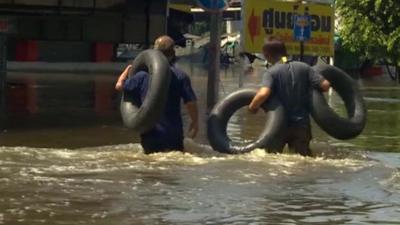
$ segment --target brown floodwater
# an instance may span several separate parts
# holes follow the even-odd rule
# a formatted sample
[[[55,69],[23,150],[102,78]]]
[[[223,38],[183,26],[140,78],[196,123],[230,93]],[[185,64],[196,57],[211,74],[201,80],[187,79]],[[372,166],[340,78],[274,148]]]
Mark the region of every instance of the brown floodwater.
[[[186,153],[177,152],[149,155],[143,154],[137,134],[123,127],[118,112],[118,93],[113,91],[113,82],[118,74],[94,74],[10,73],[8,88],[8,127],[0,135],[0,224],[54,225],[61,224],[269,224],[400,224],[400,88],[382,79],[360,81],[368,108],[368,123],[364,133],[354,140],[340,141],[329,137],[315,126],[313,148],[317,158],[305,158],[289,153],[282,155],[271,155],[260,149],[248,154],[234,156],[224,155],[213,152],[206,142],[205,127],[206,70],[203,66],[182,61],[178,65],[189,73],[199,98],[202,125],[199,136],[194,140],[185,139]],[[249,115],[244,109],[233,115],[228,128],[230,137],[236,141],[252,140],[261,130],[265,114]],[[221,97],[238,89],[240,67],[232,66],[221,71]],[[258,86],[262,72],[260,68],[254,73],[244,77],[244,86]],[[344,109],[340,99],[335,94],[327,99],[339,113],[344,114]]]

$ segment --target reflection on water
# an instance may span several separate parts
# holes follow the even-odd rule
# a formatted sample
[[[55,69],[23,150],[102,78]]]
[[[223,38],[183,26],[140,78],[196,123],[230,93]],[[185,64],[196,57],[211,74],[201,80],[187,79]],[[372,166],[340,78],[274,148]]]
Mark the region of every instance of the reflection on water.
[[[50,224],[235,224],[397,224],[400,220],[400,154],[383,152],[400,152],[399,124],[400,116],[399,87],[364,87],[369,116],[366,130],[359,138],[345,142],[332,139],[315,127],[313,148],[318,158],[306,158],[295,155],[271,155],[260,149],[246,155],[232,156],[222,155],[212,151],[205,140],[205,123],[202,124],[200,136],[196,141],[186,140],[187,153],[174,152],[165,154],[145,155],[137,143],[138,139],[134,133],[122,127],[117,110],[118,96],[112,89],[114,77],[110,75],[94,76],[71,74],[10,74],[9,95],[9,129],[0,135],[0,148],[0,224]],[[230,137],[236,141],[252,140],[263,127],[266,116],[262,113],[250,117],[244,108],[232,118],[229,127]],[[205,68],[182,63],[182,67],[187,71],[192,71],[192,81],[199,96],[202,113],[202,122],[206,119],[204,115],[206,76]],[[238,89],[238,68],[232,67],[222,72],[221,96]],[[260,79],[259,72],[245,77],[245,86],[256,86]],[[343,105],[337,96],[333,95],[330,102],[340,114],[344,113]]]
[[[227,128],[227,132],[234,143],[240,144],[244,145],[245,144],[253,141],[258,138],[263,129],[263,125],[267,123],[268,117],[268,113],[265,113],[262,109],[257,114],[253,115],[248,112],[247,108],[243,108],[234,113],[228,124]]]
[[[108,145],[125,144],[139,141],[137,135],[122,126],[118,110],[118,104],[119,94],[113,91],[113,84],[116,75],[99,75],[95,76],[74,74],[10,74],[8,99],[9,119],[8,130],[0,136],[1,145],[18,146],[73,148]],[[314,133],[316,141],[332,145],[349,147],[356,149],[379,151],[400,151],[400,138],[398,130],[400,129],[400,99],[400,87],[374,87],[364,86],[369,118],[366,129],[359,138],[346,142],[341,142],[330,138],[315,126]],[[233,117],[229,126],[232,139],[237,141],[253,139],[263,127],[264,121],[263,116],[249,117],[244,109]],[[179,66],[192,74],[191,78],[200,101],[202,121],[206,120],[205,114],[206,84],[206,68],[182,62]],[[221,97],[238,89],[240,67],[229,67],[221,72],[222,85],[221,90]],[[244,79],[245,86],[257,86],[260,81],[262,70],[256,70],[254,74],[247,75]],[[328,101],[340,115],[346,115],[343,103],[335,93]],[[201,131],[197,141],[206,145],[205,123],[202,123]]]

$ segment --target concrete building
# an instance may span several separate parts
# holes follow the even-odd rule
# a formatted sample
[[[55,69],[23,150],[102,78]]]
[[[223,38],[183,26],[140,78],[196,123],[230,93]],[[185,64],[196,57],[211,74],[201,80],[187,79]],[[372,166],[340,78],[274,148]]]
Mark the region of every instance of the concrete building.
[[[136,43],[147,46],[158,36],[167,32],[167,0],[45,0],[0,0],[0,24],[6,23],[10,31],[7,38],[8,60],[15,61],[53,61],[85,62],[89,61],[97,62],[112,61],[115,53],[115,46],[119,43]]]
[[[168,31],[170,24],[174,24],[174,20],[183,20],[168,10],[168,0],[0,0],[0,129],[5,127],[7,115],[12,115],[18,111],[34,113],[40,108],[44,107],[42,103],[50,100],[44,98],[39,102],[40,91],[34,78],[20,80],[16,83],[9,83],[11,76],[7,79],[7,61],[16,61],[16,67],[20,68],[26,66],[43,67],[43,63],[35,62],[50,62],[52,67],[61,67],[59,63],[63,63],[65,68],[71,65],[87,65],[86,62],[110,62],[115,60],[117,46],[122,43],[137,44],[145,48],[150,46],[158,36],[168,33],[180,34],[179,26],[172,31]],[[96,79],[93,87],[89,87],[86,91],[93,92],[96,100],[93,107],[95,112],[103,112],[112,107],[110,103],[113,95],[111,83],[105,85]],[[64,82],[60,80],[55,83],[55,87]],[[52,74],[44,75],[50,78]],[[63,102],[64,98],[57,101]],[[104,106],[106,101],[108,106]]]

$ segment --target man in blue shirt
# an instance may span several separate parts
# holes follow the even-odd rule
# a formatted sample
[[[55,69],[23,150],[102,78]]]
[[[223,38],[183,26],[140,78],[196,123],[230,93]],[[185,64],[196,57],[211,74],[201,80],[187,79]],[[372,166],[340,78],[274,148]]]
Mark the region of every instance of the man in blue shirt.
[[[280,41],[275,39],[271,39],[264,45],[263,52],[266,59],[274,65],[264,74],[263,86],[258,92],[249,106],[250,112],[256,112],[272,93],[278,96],[285,109],[288,123],[288,128],[283,138],[281,147],[276,151],[281,152],[287,143],[289,148],[304,156],[313,156],[309,146],[312,138],[310,120],[310,95],[313,88],[323,91],[328,91],[330,87],[330,83],[314,71],[311,67],[301,62],[281,60],[287,55],[285,45]]]
[[[161,118],[155,126],[150,130],[141,135],[141,142],[146,154],[158,152],[173,151],[173,150],[180,151],[184,150],[183,142],[184,136],[181,112],[181,101],[183,101],[190,117],[191,121],[189,133],[189,138],[195,138],[198,131],[198,110],[196,100],[196,96],[192,88],[190,79],[187,74],[173,65],[176,57],[174,47],[175,43],[169,36],[162,36],[156,40],[154,48],[161,51],[167,58],[171,64],[170,69],[172,75],[168,93],[167,103]],[[128,66],[119,78],[116,85],[116,89],[120,91],[124,90],[126,94],[130,95],[141,105],[147,93],[149,78],[149,74],[144,71],[140,71],[128,78],[129,72],[132,66]]]

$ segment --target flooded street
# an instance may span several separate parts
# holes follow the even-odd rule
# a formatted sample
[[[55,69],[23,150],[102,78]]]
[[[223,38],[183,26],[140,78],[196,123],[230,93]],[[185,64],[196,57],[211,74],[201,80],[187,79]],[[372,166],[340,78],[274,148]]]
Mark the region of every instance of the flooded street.
[[[23,224],[30,225],[105,224],[295,224],[400,224],[400,88],[389,84],[374,86],[374,82],[366,81],[362,82],[368,108],[368,123],[365,132],[357,139],[345,142],[332,139],[315,126],[313,149],[317,158],[306,158],[291,154],[279,155],[266,154],[262,149],[240,156],[223,155],[212,151],[206,142],[205,127],[206,70],[199,66],[191,66],[183,61],[180,66],[190,74],[194,87],[198,94],[203,124],[197,140],[185,140],[187,153],[172,153],[148,155],[143,154],[137,135],[123,127],[118,112],[118,94],[113,91],[113,82],[116,76],[109,75],[49,74],[9,74],[9,100],[14,96],[26,95],[25,102],[10,102],[9,128],[0,135],[0,171],[0,225]],[[254,138],[262,128],[264,115],[251,116],[245,111],[240,111],[231,120],[229,131],[232,139],[245,140]],[[235,67],[222,70],[221,96],[238,89],[238,74],[240,69]],[[245,77],[245,86],[256,86],[260,80],[260,72]],[[343,113],[343,106],[339,98],[335,95],[328,100],[339,113]]]

